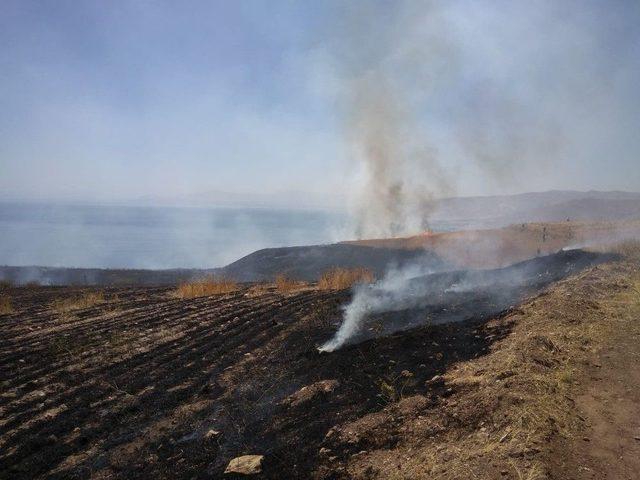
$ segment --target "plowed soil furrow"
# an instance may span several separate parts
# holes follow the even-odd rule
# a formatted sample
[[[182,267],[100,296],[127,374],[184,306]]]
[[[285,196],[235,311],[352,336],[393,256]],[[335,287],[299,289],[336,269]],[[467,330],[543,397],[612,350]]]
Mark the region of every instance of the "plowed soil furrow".
[[[160,323],[165,326],[170,323],[180,327],[191,327],[173,332],[177,335],[183,336],[192,332],[196,335],[202,335],[205,331],[209,330],[218,323],[226,321],[232,313],[238,313],[244,311],[240,309],[233,309],[229,312],[217,308],[219,302],[213,302],[211,309],[203,309],[191,314],[187,318],[173,312],[174,316],[158,316],[153,324]],[[66,381],[69,377],[65,369],[69,362],[77,362],[84,357],[92,357],[97,352],[87,351],[78,358],[67,354],[64,359],[57,364],[44,366],[37,371],[30,374],[19,372],[19,378],[28,382],[42,376],[48,376],[48,381]],[[89,369],[90,365],[86,364],[82,372],[88,375],[101,375],[100,369],[105,359],[103,357],[96,370]],[[161,352],[163,347],[168,350],[178,348],[172,343],[176,339],[169,339],[164,346],[160,345],[156,352]],[[278,298],[264,299],[258,306],[263,304],[269,307],[278,302]],[[148,357],[141,354],[138,363],[143,369]],[[144,339],[127,338],[127,343],[134,343],[138,341],[144,341]],[[135,362],[128,365],[129,369],[134,369]],[[147,324],[145,328],[153,329],[154,325]],[[30,390],[36,389],[38,385],[32,384]],[[249,301],[238,303],[239,305],[251,302]],[[188,322],[194,318],[197,322]],[[205,318],[210,323],[204,323]],[[225,315],[219,314],[225,311]],[[109,368],[113,373],[113,368]]]
[[[12,380],[20,379],[19,396],[3,408],[2,436],[0,466],[28,462],[33,465],[42,454],[48,457],[48,467],[68,454],[68,449],[81,448],[80,444],[70,442],[63,450],[53,445],[36,448],[28,439],[70,435],[76,425],[91,425],[96,406],[107,411],[93,427],[84,429],[87,436],[99,436],[117,424],[123,424],[123,409],[127,410],[131,397],[141,404],[172,405],[194,396],[218,374],[258,346],[263,345],[302,315],[308,314],[316,300],[333,296],[310,291],[284,297],[274,294],[246,299],[239,295],[221,299],[200,299],[182,304],[157,305],[149,312],[129,309],[115,318],[101,317],[96,309],[79,321],[44,336],[44,340],[50,340],[63,332],[89,342],[81,355],[64,355],[62,359],[3,378],[4,386],[14,386]],[[104,332],[131,329],[143,334],[127,338],[127,342],[146,343],[147,351],[110,362],[108,353],[99,347]],[[22,339],[29,340],[20,352],[23,358],[34,358],[48,351],[37,342],[37,333]],[[164,342],[150,344],[153,329],[172,328],[172,337]],[[57,381],[64,385],[59,392],[48,391],[45,396],[28,397],[43,383],[54,386]],[[47,454],[48,450],[56,450],[56,460]],[[94,355],[101,355],[101,362],[91,361]],[[44,412],[55,412],[53,422]],[[69,372],[68,367],[73,364],[77,371]],[[48,355],[53,361],[60,356]],[[130,306],[124,302],[121,308]]]
[[[163,298],[151,302],[147,301],[141,302],[137,305],[121,302],[113,303],[109,302],[107,306],[117,314],[111,320],[103,318],[105,305],[77,311],[67,317],[63,315],[51,315],[44,319],[54,324],[48,326],[47,335],[43,336],[42,332],[32,331],[22,332],[15,337],[8,337],[7,341],[16,340],[18,345],[24,347],[30,345],[26,337],[32,337],[33,341],[39,341],[62,334],[76,334],[84,332],[93,332],[96,320],[101,320],[101,326],[107,326],[116,323],[120,320],[126,319],[130,324],[140,320],[147,320],[156,314],[172,307],[179,308],[184,308],[185,301],[177,299]],[[199,308],[199,301],[207,304],[207,298],[192,300],[192,308]],[[219,299],[216,303],[223,302],[227,299]],[[4,341],[0,345],[0,349],[4,348]],[[241,295],[237,294],[234,298]]]
[[[166,364],[166,358],[160,362],[155,358],[152,360],[153,364],[159,363],[168,367],[163,369],[157,374],[147,378],[155,379],[162,378],[177,364],[183,361],[182,356],[186,354],[194,354],[198,355],[215,346],[213,345],[207,346],[208,337],[196,344],[189,344],[178,352],[174,353],[174,357],[170,363]],[[255,326],[253,329],[245,329],[244,334],[235,341],[231,342],[227,341],[225,344],[225,351],[229,352],[231,344],[238,345],[248,345],[247,338],[253,336],[262,341],[263,334],[257,335]],[[244,323],[244,325],[254,317],[258,317],[269,311],[273,304],[278,303],[277,299],[266,303],[266,307],[261,309],[254,309],[251,316]],[[284,310],[278,317],[285,317],[292,311],[305,305],[305,300],[299,299],[291,302],[290,308]],[[73,391],[65,396],[68,397],[77,396],[82,396],[83,391]],[[125,362],[123,369],[125,375],[131,372],[129,363]],[[144,389],[149,382],[147,381],[138,384],[139,389]],[[199,368],[200,361],[192,364],[195,369]],[[8,428],[14,424],[15,420],[10,422],[10,425],[4,426]],[[111,371],[118,372],[117,368],[110,368]],[[198,338],[196,329],[194,338]],[[27,419],[21,418],[22,422]],[[240,327],[243,323],[239,323]],[[30,402],[35,403],[36,401]],[[71,406],[76,407],[76,405]]]
[[[199,328],[192,329],[189,333],[189,339],[182,338],[180,342],[181,348],[177,349],[176,345],[170,344],[160,346],[148,354],[124,363],[122,374],[126,376],[130,377],[132,373],[137,373],[136,369],[146,369],[149,361],[166,365],[172,365],[177,362],[180,362],[182,357],[186,353],[192,355],[199,355],[211,349],[214,345],[210,343],[210,339],[214,338],[224,332],[222,330],[214,331],[209,335],[204,335],[204,331],[208,330],[209,325],[199,325]],[[258,317],[273,307],[274,303],[279,303],[277,299],[268,302],[263,309],[257,309],[247,316],[242,318],[243,322],[251,321],[254,317]],[[244,334],[238,341],[243,342],[244,338],[252,334],[254,330],[245,330]],[[109,368],[111,375],[117,375],[118,369],[116,364]],[[103,372],[97,371],[88,371],[84,375],[99,376]],[[224,337],[227,345],[231,345],[231,341],[230,334]],[[288,308],[278,314],[286,316],[289,312]],[[189,343],[192,339],[197,339],[198,343]],[[292,307],[296,306],[298,302],[292,302]],[[11,413],[11,409],[7,409],[7,413]],[[242,317],[237,317],[239,323]],[[32,404],[38,401],[33,399]],[[232,326],[228,323],[227,327]],[[145,377],[149,376],[148,372]]]
[[[149,330],[172,320],[181,320],[188,317],[182,316],[185,311],[184,301],[167,305],[163,304],[149,311],[142,309],[134,311],[129,310],[121,313],[114,318],[103,319],[99,317],[94,318],[87,322],[83,322],[82,326],[69,331],[55,332],[33,341],[39,343],[35,349],[18,349],[12,358],[3,358],[4,365],[10,369],[12,365],[8,362],[24,359],[25,351],[39,360],[50,353],[49,342],[64,336],[74,335],[74,340],[82,344],[84,350],[88,350],[95,344],[103,341],[103,336],[113,330],[124,325],[129,333],[136,329],[141,330]],[[186,311],[194,310],[199,311],[204,307],[196,303],[189,306]],[[206,304],[206,308],[213,308],[220,303],[229,300],[216,300],[210,306]],[[20,376],[28,375],[28,371],[23,370]]]

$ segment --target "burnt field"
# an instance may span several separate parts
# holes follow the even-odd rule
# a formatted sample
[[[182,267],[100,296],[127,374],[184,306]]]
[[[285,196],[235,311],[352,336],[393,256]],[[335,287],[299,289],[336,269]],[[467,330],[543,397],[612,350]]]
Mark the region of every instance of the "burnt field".
[[[476,273],[457,272],[428,279],[434,289],[451,290],[413,308],[409,316],[371,319],[400,332],[378,337],[370,323],[358,342],[332,353],[319,353],[317,347],[330,338],[341,321],[341,306],[350,301],[349,291],[321,291],[311,285],[284,294],[271,287],[247,285],[232,293],[184,300],[173,297],[168,287],[103,288],[96,304],[71,308],[60,300],[96,293],[96,289],[64,287],[6,287],[4,293],[11,298],[13,312],[0,315],[0,477],[5,478],[219,478],[231,458],[246,454],[264,455],[263,478],[342,478],[346,474],[337,466],[363,450],[393,446],[398,437],[338,443],[333,440],[335,429],[375,413],[385,411],[404,398],[419,395],[427,415],[456,390],[436,376],[445,374],[454,364],[488,354],[493,344],[509,335],[511,323],[486,323],[516,309],[519,302],[536,295],[550,284],[611,257],[575,251],[542,258],[511,268],[528,273],[501,289],[502,296],[487,295],[486,288],[455,291],[470,278],[480,285],[516,278],[506,269]],[[420,315],[429,316],[429,325],[416,320]]]

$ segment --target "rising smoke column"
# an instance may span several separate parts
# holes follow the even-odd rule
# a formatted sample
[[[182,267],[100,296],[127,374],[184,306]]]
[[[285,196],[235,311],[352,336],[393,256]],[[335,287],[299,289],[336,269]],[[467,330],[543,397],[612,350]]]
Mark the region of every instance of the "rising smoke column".
[[[420,284],[416,284],[413,289],[409,287],[411,279],[431,273],[431,270],[422,263],[418,263],[398,269],[390,269],[383,279],[372,284],[358,284],[355,288],[351,302],[343,307],[343,322],[333,338],[320,347],[320,351],[329,352],[339,349],[358,333],[365,319],[370,315],[383,312],[397,311],[423,304],[427,293],[426,289]]]
[[[640,10],[625,6],[628,15],[610,15],[609,5],[544,0],[526,3],[453,0],[449,1],[354,2],[333,49],[338,71],[339,103],[345,107],[346,133],[350,155],[359,166],[362,177],[357,184],[356,212],[358,237],[384,237],[415,233],[427,227],[435,199],[467,190],[456,173],[464,169],[467,185],[497,187],[504,193],[554,188],[575,188],[574,180],[597,151],[609,158],[611,150],[628,156],[637,150],[637,137],[629,120],[638,116],[630,108],[636,91],[629,88],[638,72],[631,66],[634,39],[627,30],[621,34],[617,26],[629,26],[625,18],[635,18]],[[336,349],[356,333],[367,312],[382,312],[394,308],[395,300],[404,296],[390,295],[382,283],[376,287],[358,287],[350,304],[345,307],[345,322],[334,339],[322,348]],[[611,56],[612,44],[622,46],[621,55]]]
[[[445,59],[434,52],[448,50],[446,36],[440,33],[438,10],[432,8],[429,1],[421,4],[398,4],[399,8],[390,12],[381,11],[381,6],[370,3],[360,4],[345,16],[347,22],[340,36],[339,49],[337,54],[342,90],[341,102],[345,108],[345,133],[350,157],[359,168],[360,182],[354,199],[357,237],[363,238],[395,236],[423,231],[428,228],[428,216],[434,197],[453,193],[451,178],[442,165],[429,133],[420,120],[422,103],[424,99],[423,88],[430,89],[442,75],[443,66],[438,63]],[[433,15],[425,16],[426,11],[432,11]],[[423,15],[416,15],[416,8]]]

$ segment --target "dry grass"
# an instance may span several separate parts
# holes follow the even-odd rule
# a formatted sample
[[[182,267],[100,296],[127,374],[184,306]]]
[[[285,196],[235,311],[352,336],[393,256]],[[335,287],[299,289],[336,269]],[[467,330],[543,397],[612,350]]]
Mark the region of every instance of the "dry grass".
[[[640,262],[640,240],[627,240],[614,246],[610,250],[614,253],[619,254],[631,261]]]
[[[350,288],[352,286],[357,283],[371,283],[375,280],[375,276],[371,270],[364,268],[355,268],[351,269],[343,268],[333,268],[322,275],[318,283],[318,288],[322,290],[338,290]]]
[[[0,314],[10,314],[14,312],[14,311],[10,297],[7,295],[1,295],[0,298]]]
[[[238,285],[235,281],[225,277],[208,277],[200,280],[193,281],[180,284],[173,293],[176,297],[184,299],[200,297],[220,294],[229,293],[238,290]]]
[[[304,282],[296,281],[288,277],[284,274],[278,274],[275,278],[275,285],[278,292],[284,293],[288,293],[304,286]]]
[[[0,290],[5,290],[11,288],[13,285],[11,281],[7,280],[0,280]]]
[[[95,292],[88,292],[80,296],[54,300],[51,305],[51,308],[58,313],[66,313],[71,311],[89,308],[105,302],[105,298],[103,293],[99,291]]]

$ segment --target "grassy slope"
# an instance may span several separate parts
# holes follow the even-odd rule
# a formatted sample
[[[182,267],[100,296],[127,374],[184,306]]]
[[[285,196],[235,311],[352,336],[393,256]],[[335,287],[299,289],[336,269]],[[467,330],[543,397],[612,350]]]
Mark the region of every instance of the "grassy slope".
[[[640,407],[635,397],[639,385],[630,385],[605,408],[595,393],[611,391],[606,382],[623,384],[639,378],[637,357],[640,352],[640,259],[636,258],[596,267],[556,285],[547,292],[503,318],[492,321],[493,326],[510,324],[513,333],[494,344],[489,355],[457,364],[444,377],[450,395],[435,408],[427,403],[428,396],[413,396],[391,405],[382,411],[336,429],[327,441],[333,456],[324,464],[324,472],[338,471],[346,478],[412,479],[425,478],[452,479],[483,478],[543,479],[630,478],[637,470],[639,442],[627,433],[621,438],[608,438],[602,432],[619,432],[629,420],[639,418]],[[593,370],[603,367],[603,355],[608,358],[606,367],[618,374],[602,379],[605,384],[594,381]],[[606,442],[627,442],[628,446],[612,454]],[[340,450],[361,451],[341,461]],[[616,358],[606,354],[617,351]]]
[[[622,238],[638,238],[640,234],[640,220],[619,222],[570,222],[521,224],[503,228],[480,230],[472,230],[420,235],[400,238],[361,240],[346,243],[378,247],[413,249],[423,248],[436,254],[446,261],[463,268],[493,268],[503,266],[530,258],[538,254],[550,254],[566,247],[582,246],[586,244],[615,242]]]

